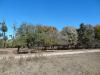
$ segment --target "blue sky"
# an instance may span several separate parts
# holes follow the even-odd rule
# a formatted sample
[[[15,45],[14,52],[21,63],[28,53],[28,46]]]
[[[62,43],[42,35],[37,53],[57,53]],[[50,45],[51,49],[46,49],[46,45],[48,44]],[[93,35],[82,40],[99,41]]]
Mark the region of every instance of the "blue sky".
[[[12,33],[12,24],[14,23],[19,27],[22,22],[25,22],[35,24],[40,24],[51,25],[57,27],[58,30],[60,30],[65,26],[73,26],[77,28],[79,27],[80,23],[93,24],[93,25],[100,24],[100,0],[0,0],[0,23],[3,19],[6,20],[7,25],[8,27],[8,31],[7,35],[13,34]]]

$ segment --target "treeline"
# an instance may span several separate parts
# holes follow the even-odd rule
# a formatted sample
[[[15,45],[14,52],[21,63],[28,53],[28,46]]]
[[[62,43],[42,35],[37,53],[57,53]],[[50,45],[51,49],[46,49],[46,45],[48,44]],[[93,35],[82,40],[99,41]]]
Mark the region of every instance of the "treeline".
[[[5,22],[1,23],[1,30],[3,33],[0,37],[4,37],[0,39],[0,45],[2,45],[4,47],[13,47],[22,46],[24,49],[24,47],[33,48],[50,49],[62,49],[79,48],[100,48],[100,25],[92,26],[94,25],[87,24],[83,24],[85,23],[80,24],[80,28],[77,29],[73,27],[67,27],[67,26],[62,29],[61,31],[57,30],[57,28],[52,26],[42,25],[34,25],[26,23],[21,24],[19,28],[15,28],[17,27],[14,25],[13,26],[13,35],[10,35],[11,38],[13,38],[9,40],[5,34],[5,33],[7,30],[6,23]]]

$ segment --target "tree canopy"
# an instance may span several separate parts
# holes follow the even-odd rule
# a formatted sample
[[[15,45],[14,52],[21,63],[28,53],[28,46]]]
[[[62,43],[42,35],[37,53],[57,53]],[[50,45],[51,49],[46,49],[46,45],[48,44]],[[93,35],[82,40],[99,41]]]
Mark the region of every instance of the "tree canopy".
[[[65,45],[71,47],[75,46],[79,44],[85,48],[90,47],[94,47],[92,46],[98,45],[99,47],[100,43],[100,25],[93,26],[93,25],[81,23],[79,28],[75,29],[77,28],[67,26],[62,29],[61,31],[57,30],[57,28],[53,26],[44,25],[40,24],[32,25],[34,24],[23,23],[19,26],[21,27],[15,28],[15,25],[13,29],[14,31],[14,35],[11,35],[9,36],[13,38],[9,40],[8,39],[8,38],[5,33],[6,33],[8,29],[6,23],[7,22],[2,22],[1,24],[0,41],[2,42],[4,40],[6,43],[6,39],[9,45],[10,44],[9,46],[11,47],[11,42],[12,44],[12,46],[17,47],[15,46],[20,45],[24,47],[33,48],[37,46],[39,47],[40,46],[45,46],[60,45]],[[2,43],[0,43],[1,45]],[[5,45],[5,43],[3,44]]]

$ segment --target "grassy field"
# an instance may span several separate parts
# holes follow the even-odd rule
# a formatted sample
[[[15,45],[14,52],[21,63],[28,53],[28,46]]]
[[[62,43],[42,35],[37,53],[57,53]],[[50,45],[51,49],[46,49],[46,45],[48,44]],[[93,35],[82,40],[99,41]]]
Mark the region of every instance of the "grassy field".
[[[66,55],[58,56],[42,57],[38,57],[23,59],[23,58],[15,60],[14,58],[4,59],[0,60],[0,75],[100,75],[100,53],[87,53],[85,54],[80,54]]]

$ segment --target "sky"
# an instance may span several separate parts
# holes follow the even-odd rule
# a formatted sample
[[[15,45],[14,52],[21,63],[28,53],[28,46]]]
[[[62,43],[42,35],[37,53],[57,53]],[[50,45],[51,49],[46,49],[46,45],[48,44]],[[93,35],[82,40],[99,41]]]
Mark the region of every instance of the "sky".
[[[20,23],[26,22],[32,24],[42,24],[56,27],[59,31],[60,30],[64,27],[67,26],[72,26],[78,28],[79,28],[80,23],[91,24],[93,25],[100,24],[100,0],[0,0],[0,21],[1,23],[4,19],[5,20],[7,25],[8,29],[7,35],[11,35],[13,33],[12,26],[14,24],[16,24],[16,27],[18,27],[22,24]]]

